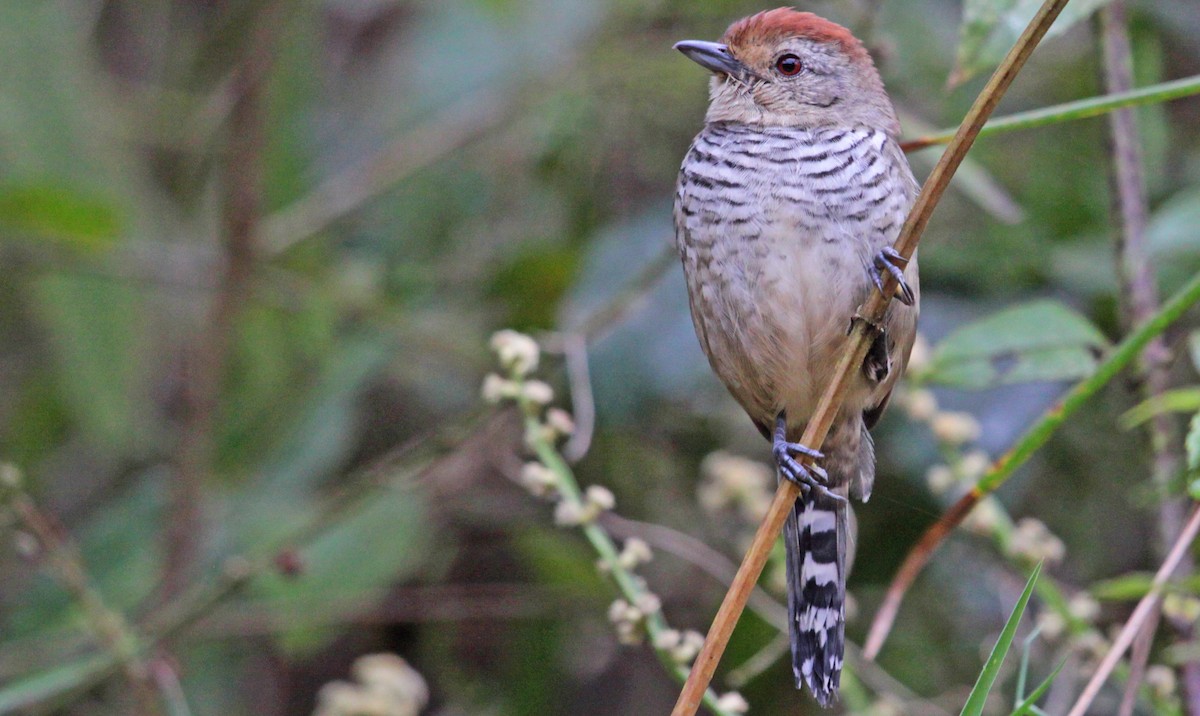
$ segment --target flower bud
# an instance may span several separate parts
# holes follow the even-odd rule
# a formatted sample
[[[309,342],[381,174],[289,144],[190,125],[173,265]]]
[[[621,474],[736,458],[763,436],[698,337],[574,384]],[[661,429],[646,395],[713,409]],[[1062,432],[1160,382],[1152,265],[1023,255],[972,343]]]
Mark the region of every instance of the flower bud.
[[[524,465],[519,478],[520,484],[535,496],[542,497],[555,493],[558,488],[558,477],[554,471],[539,462],[529,462]]]
[[[590,485],[585,492],[585,502],[596,507],[602,511],[612,510],[615,506],[615,497],[610,490],[600,485]]]
[[[518,395],[519,391],[518,385],[512,381],[495,374],[488,374],[485,378],[481,388],[481,395],[485,402],[495,404],[507,399],[513,399]]]
[[[553,389],[545,382],[538,380],[528,380],[521,384],[521,394],[524,399],[535,405],[542,406],[551,402],[554,396]]]
[[[749,704],[741,694],[737,692],[729,692],[720,696],[717,700],[717,705],[719,709],[726,712],[738,714],[743,714],[749,712]]]
[[[492,335],[490,343],[491,347],[498,357],[501,365],[515,377],[524,377],[537,368],[539,358],[539,348],[537,342],[527,335],[511,330],[502,330]]]
[[[930,425],[933,433],[940,442],[955,446],[976,440],[981,436],[981,426],[974,416],[969,413],[957,411],[940,412],[932,419]]]
[[[938,405],[935,395],[930,389],[915,389],[908,394],[904,402],[904,406],[909,416],[914,420],[925,422],[931,420],[937,413]]]

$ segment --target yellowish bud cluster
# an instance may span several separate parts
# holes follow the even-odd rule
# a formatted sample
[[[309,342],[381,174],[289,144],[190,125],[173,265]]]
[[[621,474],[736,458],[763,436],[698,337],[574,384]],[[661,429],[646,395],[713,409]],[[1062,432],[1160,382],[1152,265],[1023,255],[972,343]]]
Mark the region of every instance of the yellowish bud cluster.
[[[641,643],[644,631],[643,624],[646,614],[643,610],[623,599],[617,599],[610,606],[608,613],[609,621],[615,626],[619,641],[624,644],[636,644]]]
[[[772,500],[774,477],[772,470],[763,463],[722,451],[716,451],[705,457],[700,467],[702,477],[697,496],[702,508],[712,514],[731,507],[738,509],[743,517],[751,522],[758,522],[765,514]]]
[[[653,554],[649,546],[644,540],[635,537],[626,540],[622,550],[617,559],[618,565],[627,570],[632,570],[644,563],[649,563],[653,558]]]
[[[393,654],[385,653],[363,656],[353,664],[352,673],[357,682],[335,681],[321,687],[314,716],[416,716],[429,702],[429,690],[422,676],[403,659]]]
[[[728,692],[717,698],[717,707],[726,713],[743,714],[749,712],[749,704],[741,694],[737,692]]]
[[[657,650],[664,652],[676,663],[682,665],[691,665],[704,643],[704,636],[693,630],[680,631],[673,629],[668,629],[660,632],[654,641],[654,645]]]
[[[1019,521],[1008,539],[1007,550],[1009,555],[1033,563],[1044,561],[1051,564],[1061,562],[1065,556],[1065,546],[1059,538],[1052,534],[1044,523],[1034,518],[1026,517]]]
[[[513,330],[506,329],[497,332],[491,337],[490,346],[498,357],[500,364],[514,377],[525,377],[538,368],[540,349],[536,341],[529,336]]]

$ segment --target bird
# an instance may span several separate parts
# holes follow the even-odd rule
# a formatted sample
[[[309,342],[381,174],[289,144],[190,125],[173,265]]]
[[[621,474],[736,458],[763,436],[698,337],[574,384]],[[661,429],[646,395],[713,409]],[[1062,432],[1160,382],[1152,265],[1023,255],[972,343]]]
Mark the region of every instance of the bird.
[[[892,248],[919,190],[901,147],[899,121],[869,52],[846,28],[811,13],[784,6],[735,21],[718,41],[682,41],[673,47],[712,73],[705,123],[684,157],[676,186],[673,218],[695,332],[714,372],[771,445],[779,476],[797,483],[801,492],[784,526],[792,666],[798,690],[806,686],[823,707],[836,702],[844,656],[846,582],[851,534],[848,498],[868,500],[875,480],[875,454],[869,430],[877,423],[906,364],[915,338],[919,306],[918,257],[906,260]],[[884,274],[895,277],[893,301],[820,451],[798,442],[844,352],[855,311],[875,290],[885,290]]]

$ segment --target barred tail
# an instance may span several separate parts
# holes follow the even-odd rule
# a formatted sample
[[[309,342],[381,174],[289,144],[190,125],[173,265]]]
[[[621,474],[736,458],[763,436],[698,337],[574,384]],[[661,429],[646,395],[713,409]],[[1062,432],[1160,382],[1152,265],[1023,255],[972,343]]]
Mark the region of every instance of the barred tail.
[[[837,697],[844,650],[847,529],[847,504],[811,491],[797,500],[785,527],[787,562],[789,621],[793,668],[798,689],[805,682],[821,706],[829,707]]]

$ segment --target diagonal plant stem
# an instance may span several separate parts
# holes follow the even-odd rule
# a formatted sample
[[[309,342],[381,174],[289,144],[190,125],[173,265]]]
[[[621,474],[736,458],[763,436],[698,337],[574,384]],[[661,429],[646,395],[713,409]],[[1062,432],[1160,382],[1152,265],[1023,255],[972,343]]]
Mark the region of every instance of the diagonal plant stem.
[[[893,580],[872,624],[865,649],[866,658],[874,658],[878,653],[890,629],[905,593],[940,544],[982,498],[998,488],[1045,443],[1069,417],[1138,357],[1151,340],[1160,335],[1200,299],[1200,273],[1196,273],[1154,316],[1139,327],[1114,348],[1091,376],[1077,384],[1022,435],[1011,449],[991,466],[970,491],[956,502],[936,523],[929,528],[909,553]]]
[[[1132,108],[1120,108],[1109,115],[1111,164],[1109,169],[1113,212],[1117,225],[1114,235],[1116,267],[1120,286],[1119,299],[1125,332],[1153,317],[1159,306],[1158,290],[1148,251],[1146,232],[1148,217],[1143,161],[1136,115]],[[1150,477],[1161,499],[1158,511],[1160,557],[1168,550],[1180,532],[1186,509],[1181,501],[1168,495],[1169,486],[1183,467],[1181,431],[1176,416],[1162,411],[1145,423],[1151,449]],[[1133,83],[1133,66],[1125,0],[1113,0],[1097,14],[1104,85],[1109,94],[1129,92]],[[1170,352],[1161,335],[1148,343],[1136,367],[1142,400],[1156,400],[1170,388]],[[1133,675],[1143,675],[1158,618],[1156,601],[1154,614],[1147,621],[1145,631],[1133,650]],[[1190,661],[1179,666],[1185,693],[1190,701],[1199,699],[1200,664]],[[1139,678],[1130,678],[1119,712],[1123,716],[1132,714]],[[1172,624],[1176,633],[1185,641],[1192,637],[1191,624]],[[1183,556],[1179,570],[1186,575],[1195,569],[1189,554]],[[1188,710],[1195,715],[1199,706],[1192,702]]]
[[[1000,117],[989,122],[980,133],[981,137],[1100,116],[1118,109],[1157,103],[1200,94],[1200,74],[1142,88],[1112,93]],[[948,143],[954,135],[954,130],[944,130],[923,136],[902,143],[902,148],[908,152]]]
[[[583,523],[579,527],[623,596],[631,604],[641,604],[646,596],[650,595],[642,580],[621,564],[618,547],[606,529],[594,519]],[[537,438],[529,441],[538,460],[557,475],[557,487],[562,499],[582,505],[584,495],[570,467],[551,439]],[[518,400],[524,419],[526,434],[535,436],[546,433],[540,421],[538,406],[523,395]],[[669,628],[661,609],[645,611],[644,622],[646,632],[652,642],[656,642],[661,634]],[[654,651],[668,673],[681,682],[685,680],[687,671],[685,667],[673,661],[664,649],[655,647]],[[710,688],[701,697],[706,706],[721,716],[734,716],[718,705],[717,696]]]
[[[491,91],[480,91],[452,104],[429,121],[387,145],[365,161],[327,179],[306,196],[268,218],[265,223],[264,250],[270,254],[282,253],[307,238],[316,235],[416,171],[432,165],[449,153],[478,139],[511,117],[518,105],[509,94]]]
[[[926,181],[895,243],[895,250],[906,259],[912,256],[936,206],[954,173],[997,104],[1068,0],[1046,0],[979,95],[941,158]],[[697,711],[748,597],[759,577],[774,543],[799,494],[799,488],[791,481],[781,480],[774,499],[715,618],[706,640],[672,712],[673,716],[693,716]],[[846,348],[834,376],[806,427],[800,442],[819,449],[841,407],[855,371],[861,366],[870,343],[876,336],[895,289],[895,279],[889,275],[881,291],[875,291],[856,317]]]
[[[160,713],[147,664],[142,657],[142,645],[138,634],[120,613],[110,608],[94,585],[76,545],[52,516],[43,511],[20,486],[20,478],[14,467],[3,465],[4,478],[2,502],[14,513],[18,521],[32,536],[51,571],[79,606],[84,619],[94,636],[106,650],[114,665],[121,668],[130,686],[137,713],[147,715]]]
[[[1146,621],[1155,611],[1165,585],[1187,555],[1188,550],[1200,530],[1200,505],[1194,505],[1191,514],[1162,565],[1156,574],[1150,592],[1142,598],[1071,710],[1067,716],[1084,716],[1105,682]]]
[[[234,101],[231,111],[221,179],[223,191],[221,212],[223,269],[207,322],[184,357],[180,396],[182,411],[170,498],[169,519],[164,531],[165,552],[160,598],[165,601],[182,591],[197,569],[204,543],[203,486],[212,462],[213,443],[223,379],[233,342],[237,319],[249,295],[257,265],[255,238],[260,223],[262,186],[262,155],[265,142],[264,107],[267,75],[272,62],[271,50],[279,23],[280,2],[272,1],[259,11],[243,58],[239,60],[233,80]]]

